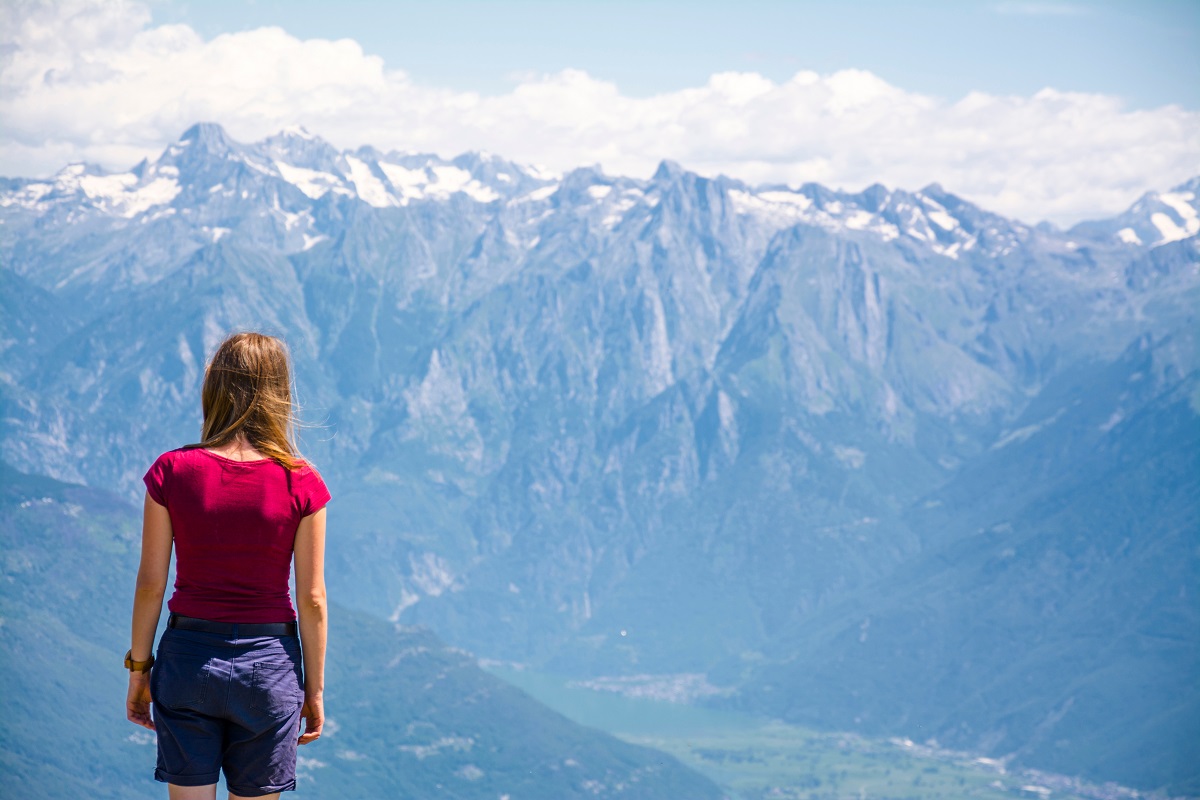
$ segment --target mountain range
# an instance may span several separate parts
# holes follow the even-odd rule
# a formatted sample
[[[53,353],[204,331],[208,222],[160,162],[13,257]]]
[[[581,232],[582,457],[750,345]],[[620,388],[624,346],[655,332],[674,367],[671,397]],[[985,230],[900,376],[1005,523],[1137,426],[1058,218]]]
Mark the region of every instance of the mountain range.
[[[330,594],[377,625],[420,625],[478,656],[595,680],[647,677],[675,687],[671,696],[827,727],[927,739],[1017,763],[1176,792],[1200,793],[1200,602],[1197,307],[1200,299],[1200,178],[1144,197],[1122,215],[1061,230],[996,216],[934,185],[912,192],[875,185],[859,193],[705,178],[665,160],[649,180],[609,176],[592,167],[557,175],[492,156],[340,151],[299,128],[244,145],[213,124],[197,124],[155,159],[118,175],[77,164],[46,180],[0,180],[0,456],[14,470],[138,498],[141,474],[158,453],[197,438],[203,361],[228,330],[251,327],[285,336],[295,360],[307,450],[331,484]]]

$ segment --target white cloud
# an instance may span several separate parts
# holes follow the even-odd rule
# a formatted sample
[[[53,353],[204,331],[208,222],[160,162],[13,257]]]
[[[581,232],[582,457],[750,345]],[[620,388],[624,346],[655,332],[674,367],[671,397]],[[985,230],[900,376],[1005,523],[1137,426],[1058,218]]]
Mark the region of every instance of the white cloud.
[[[145,8],[135,3],[72,0],[50,4],[6,4],[0,14],[0,175],[52,173],[69,160],[88,160],[119,169],[158,151],[196,120],[218,121],[237,139],[254,140],[299,123],[342,148],[362,145],[450,154],[478,148],[559,170],[598,162],[610,173],[646,176],[666,157],[704,174],[724,173],[755,183],[798,183],[810,180],[852,190],[876,181],[910,190],[934,181],[990,209],[1031,221],[1046,218],[1062,223],[1117,213],[1145,190],[1167,188],[1200,172],[1200,114],[1173,106],[1132,112],[1111,96],[1044,90],[1030,97],[975,94],[951,101],[905,91],[868,72],[848,69],[827,76],[805,71],[780,84],[754,73],[716,73],[705,84],[650,97],[630,97],[615,85],[577,70],[521,78],[509,93],[492,96],[420,85],[349,40],[300,40],[275,27],[225,35],[207,41],[186,25],[152,26]]]

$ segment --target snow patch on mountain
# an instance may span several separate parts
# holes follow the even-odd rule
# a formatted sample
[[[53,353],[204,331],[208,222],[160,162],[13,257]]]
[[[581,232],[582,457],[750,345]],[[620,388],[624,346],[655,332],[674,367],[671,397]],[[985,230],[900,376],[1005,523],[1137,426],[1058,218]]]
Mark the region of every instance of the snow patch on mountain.
[[[1165,243],[1180,240],[1188,236],[1189,232],[1186,228],[1179,225],[1166,214],[1161,212],[1156,212],[1150,215],[1151,221],[1161,234],[1161,238],[1158,243]]]
[[[305,128],[299,125],[291,125],[286,127],[281,131],[281,135],[292,136],[302,139],[309,140],[316,140],[316,137]]]
[[[1167,213],[1157,212],[1151,214],[1150,220],[1162,235],[1159,244],[1180,240],[1194,235],[1200,231],[1200,218],[1195,207],[1189,203],[1195,199],[1195,194],[1191,192],[1183,193],[1174,193],[1166,192],[1158,195],[1158,200],[1175,213],[1177,219],[1173,219]]]
[[[773,189],[761,191],[746,189],[730,189],[729,195],[736,213],[755,216],[770,224],[780,228],[800,223],[814,225],[832,231],[859,231],[875,235],[886,243],[904,236],[929,245],[934,251],[955,259],[962,251],[971,249],[976,243],[975,237],[966,234],[957,220],[938,204],[933,212],[925,212],[916,204],[902,200],[874,211],[864,207],[865,198],[848,195],[819,202],[801,192]],[[929,223],[929,213],[939,214],[939,226],[952,233],[954,242],[941,242]],[[903,229],[892,220],[906,217]]]
[[[606,208],[606,214],[601,221],[603,226],[610,229],[619,224],[627,212],[645,199],[645,194],[637,189],[631,188],[623,192],[615,199],[611,199]]]
[[[424,196],[424,187],[428,185],[429,179],[424,168],[418,169],[410,169],[403,166],[385,161],[379,161],[378,166],[394,189],[398,191],[402,199],[417,198]]]
[[[943,208],[937,207],[926,212],[926,216],[935,224],[947,231],[951,231],[959,227],[958,221],[950,215],[949,215]]]
[[[1126,227],[1117,232],[1117,237],[1123,242],[1128,244],[1139,245],[1143,244],[1142,240],[1132,228]]]
[[[470,173],[460,168],[447,166],[438,166],[430,168],[436,177],[435,185],[430,188],[430,193],[435,196],[442,194],[446,195],[458,192],[462,192],[480,202],[486,203],[498,199],[499,195],[491,189],[482,185],[479,181],[472,179]]]
[[[372,172],[369,166],[364,162],[352,156],[346,156],[345,159],[350,169],[350,179],[356,188],[359,199],[374,207],[381,208],[397,204],[389,194],[381,181]]]
[[[806,196],[797,192],[772,190],[757,193],[757,197],[770,203],[778,203],[792,205],[796,206],[801,211],[811,208],[812,204],[812,200]]]
[[[295,186],[308,197],[312,199],[318,199],[332,189],[341,186],[341,181],[333,175],[328,173],[287,164],[281,161],[275,161],[274,164],[283,180]]]
[[[419,167],[412,167],[384,160],[377,161],[376,165],[391,188],[391,192],[371,173],[369,165],[358,159],[346,156],[360,198],[377,208],[390,205],[403,206],[414,200],[443,200],[457,193],[463,193],[480,203],[489,203],[502,197],[497,191],[475,179],[469,171],[452,165],[440,165],[430,161]],[[512,177],[506,174],[505,183],[512,183]]]
[[[0,207],[6,207],[15,206],[32,210],[38,210],[42,199],[54,190],[54,185],[47,183],[30,183],[6,194],[0,195]]]
[[[43,202],[56,195],[60,198],[85,198],[89,205],[115,216],[131,218],[152,208],[170,203],[182,191],[176,176],[179,171],[166,167],[156,174],[150,169],[146,180],[133,173],[106,174],[94,172],[87,165],[75,164],[67,167],[55,176],[53,184],[36,183],[25,186],[23,190],[0,198],[0,206],[18,205],[35,210],[44,210]]]
[[[1159,199],[1173,209],[1185,223],[1186,227],[1193,228],[1200,222],[1197,211],[1191,203],[1197,198],[1193,192],[1164,192],[1159,195]]]

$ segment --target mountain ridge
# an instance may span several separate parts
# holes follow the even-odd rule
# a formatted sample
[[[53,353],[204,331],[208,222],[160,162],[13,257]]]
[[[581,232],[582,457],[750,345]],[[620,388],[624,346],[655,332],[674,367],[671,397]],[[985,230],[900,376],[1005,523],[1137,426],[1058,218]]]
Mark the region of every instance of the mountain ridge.
[[[540,169],[515,164],[486,153],[466,152],[448,160],[432,154],[380,152],[369,146],[340,152],[320,138],[299,129],[285,130],[247,146],[232,139],[219,124],[210,122],[193,125],[155,161],[144,160],[127,172],[106,171],[82,163],[69,165],[51,183],[39,178],[2,179],[9,190],[0,195],[0,203],[35,208],[46,198],[63,200],[81,193],[102,210],[131,217],[173,201],[171,180],[178,177],[179,160],[195,147],[208,158],[219,157],[281,180],[315,200],[331,192],[355,196],[376,208],[403,204],[431,196],[465,193],[479,203],[515,196],[503,188],[534,187],[543,189],[559,182]],[[1006,239],[1028,235],[1032,229],[990,213],[946,191],[936,181],[917,191],[891,190],[877,183],[857,193],[835,191],[811,182],[796,188],[775,183],[752,187],[739,180],[718,176],[709,179],[743,191],[743,202],[760,206],[758,210],[810,222],[823,219],[818,212],[806,218],[801,212],[811,208],[839,216],[845,203],[869,212],[892,211],[875,229],[886,238],[903,234],[918,240],[944,243],[943,254],[957,258],[958,248],[969,249],[976,243],[953,232],[966,220],[973,222],[970,230],[1003,221],[1012,229]],[[1092,238],[1107,236],[1127,244],[1161,244],[1190,236],[1200,230],[1195,201],[1199,176],[1164,192],[1148,192],[1127,211],[1108,220],[1081,222],[1067,231]],[[675,181],[690,172],[665,158],[649,180],[601,176],[643,187]],[[868,229],[868,219],[847,214],[841,223],[853,229]],[[590,174],[602,176],[595,167],[579,167],[563,175]],[[902,213],[924,204],[926,211],[902,220]],[[964,215],[960,218],[948,213],[945,203]],[[1140,235],[1147,230],[1157,230],[1157,239]],[[203,174],[193,174],[191,183],[198,183]],[[1137,233],[1135,243],[1125,231]]]

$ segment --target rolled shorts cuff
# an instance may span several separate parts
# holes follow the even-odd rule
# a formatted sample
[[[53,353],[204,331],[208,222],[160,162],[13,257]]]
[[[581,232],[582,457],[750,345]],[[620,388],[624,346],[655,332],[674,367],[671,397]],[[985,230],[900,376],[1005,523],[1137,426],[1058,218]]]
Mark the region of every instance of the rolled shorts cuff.
[[[154,775],[157,781],[180,786],[204,786],[217,783],[220,776],[220,771],[197,775],[174,775],[161,769],[156,769]]]
[[[243,797],[257,797],[264,796],[280,792],[291,791],[295,790],[297,781],[293,780],[287,783],[262,787],[239,785],[227,785],[228,791],[233,794]]]

